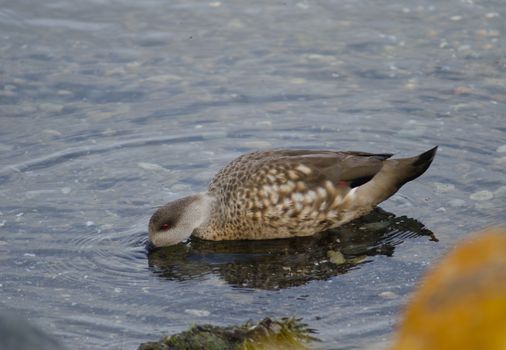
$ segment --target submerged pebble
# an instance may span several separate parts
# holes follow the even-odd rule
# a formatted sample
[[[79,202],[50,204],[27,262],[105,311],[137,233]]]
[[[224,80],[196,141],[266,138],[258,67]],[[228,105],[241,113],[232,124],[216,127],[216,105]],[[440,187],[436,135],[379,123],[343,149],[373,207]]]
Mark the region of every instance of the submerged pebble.
[[[50,136],[54,136],[57,137],[62,136],[62,133],[57,130],[51,129],[46,129],[42,131],[45,134]]]
[[[64,107],[64,106],[60,104],[50,103],[42,103],[38,105],[38,109],[44,112],[51,113],[60,113],[63,111]]]
[[[390,222],[386,221],[381,221],[370,223],[365,224],[359,227],[360,230],[374,231],[378,231],[384,229],[390,225]]]
[[[307,83],[307,80],[303,78],[293,78],[289,80],[290,83],[294,85],[301,85]]]
[[[263,121],[259,121],[255,123],[257,127],[258,126],[267,127],[272,127],[272,121],[270,120],[261,120]]]
[[[328,250],[327,255],[329,259],[329,261],[337,265],[340,265],[346,263],[346,260],[343,254],[339,251]]]
[[[185,313],[198,317],[206,317],[210,315],[210,312],[206,310],[191,309],[187,309],[186,308]]]
[[[499,17],[499,13],[495,12],[489,12],[491,13],[487,13],[485,16],[486,19],[491,19]]]
[[[468,95],[473,93],[475,91],[471,88],[466,86],[456,86],[452,91],[453,95],[459,96],[462,95]]]
[[[499,153],[506,153],[506,145],[501,145],[503,146],[500,146],[495,150]]]
[[[449,206],[454,208],[465,207],[466,205],[466,201],[461,199],[453,199],[448,202],[448,204]]]
[[[395,299],[399,297],[399,295],[393,292],[389,291],[384,291],[379,294],[380,297],[386,299]]]
[[[470,199],[477,201],[484,201],[492,199],[494,197],[493,193],[487,190],[481,190],[483,191],[478,191],[470,195]]]
[[[455,185],[451,184],[448,184],[436,182],[433,184],[437,192],[444,193],[450,192],[455,190]]]
[[[145,162],[140,162],[136,164],[141,168],[145,170],[154,171],[168,171],[167,169],[157,164]]]
[[[57,95],[62,96],[68,96],[73,95],[73,92],[68,90],[58,90],[57,93]]]

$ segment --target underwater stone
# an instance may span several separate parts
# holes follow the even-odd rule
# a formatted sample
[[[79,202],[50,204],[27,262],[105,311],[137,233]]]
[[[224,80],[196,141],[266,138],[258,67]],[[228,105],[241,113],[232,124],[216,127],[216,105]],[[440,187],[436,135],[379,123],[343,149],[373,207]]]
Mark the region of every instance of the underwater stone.
[[[493,193],[487,190],[481,190],[483,191],[478,191],[470,195],[470,199],[477,201],[484,201],[492,199],[494,197]]]
[[[160,165],[152,163],[144,162],[138,162],[137,165],[141,168],[145,170],[152,171],[167,171],[169,170]]]
[[[386,299],[395,299],[399,297],[399,295],[393,292],[389,291],[384,291],[379,294],[380,297]]]
[[[340,265],[346,263],[346,260],[342,253],[339,251],[333,251],[331,250],[327,252],[327,255],[330,261],[331,262],[337,265]]]
[[[207,310],[190,309],[186,309],[185,312],[186,313],[194,316],[201,317],[205,317],[210,315],[210,312]]]
[[[464,200],[460,199],[453,199],[449,201],[448,204],[450,207],[457,208],[466,206],[466,202]]]
[[[503,146],[500,146],[495,150],[499,153],[506,153],[506,145],[501,145]]]

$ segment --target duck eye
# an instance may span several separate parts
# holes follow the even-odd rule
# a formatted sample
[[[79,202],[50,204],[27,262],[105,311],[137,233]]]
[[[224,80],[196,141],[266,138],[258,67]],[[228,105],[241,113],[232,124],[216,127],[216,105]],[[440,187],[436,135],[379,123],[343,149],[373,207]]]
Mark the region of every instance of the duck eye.
[[[162,230],[168,230],[169,228],[169,224],[166,223],[164,224],[159,228]]]

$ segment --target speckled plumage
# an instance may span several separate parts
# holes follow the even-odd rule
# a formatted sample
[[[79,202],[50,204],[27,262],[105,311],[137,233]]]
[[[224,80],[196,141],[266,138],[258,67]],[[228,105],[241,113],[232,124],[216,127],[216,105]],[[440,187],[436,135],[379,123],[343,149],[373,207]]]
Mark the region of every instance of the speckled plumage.
[[[245,154],[233,161],[216,174],[209,186],[208,192],[215,200],[207,225],[197,228],[193,234],[201,238],[213,240],[234,239],[270,239],[312,235],[327,229],[339,226],[370,211],[376,202],[355,200],[355,186],[371,179],[383,166],[384,161],[392,154],[371,154],[359,152],[343,152],[296,150],[279,150]]]
[[[405,183],[418,177],[429,167],[436,152],[435,148],[412,158],[390,159],[391,154],[374,154],[359,152],[318,151],[308,150],[275,150],[245,154],[234,160],[217,173],[210,183],[206,193],[196,194],[173,201],[158,209],[151,218],[149,225],[150,240],[158,246],[175,244],[192,234],[203,239],[212,240],[267,239],[307,236],[339,226],[372,210],[374,206],[391,196]]]

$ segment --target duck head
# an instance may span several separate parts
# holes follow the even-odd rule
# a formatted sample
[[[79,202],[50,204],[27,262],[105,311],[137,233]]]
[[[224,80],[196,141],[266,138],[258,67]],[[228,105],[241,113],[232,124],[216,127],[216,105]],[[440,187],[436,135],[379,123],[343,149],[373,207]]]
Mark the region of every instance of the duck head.
[[[148,225],[149,235],[149,239],[154,246],[159,247],[174,245],[189,238],[195,229],[208,221],[212,200],[207,194],[202,193],[181,198],[166,204],[155,211],[150,220]]]

